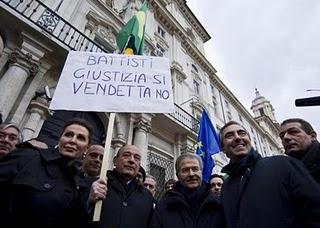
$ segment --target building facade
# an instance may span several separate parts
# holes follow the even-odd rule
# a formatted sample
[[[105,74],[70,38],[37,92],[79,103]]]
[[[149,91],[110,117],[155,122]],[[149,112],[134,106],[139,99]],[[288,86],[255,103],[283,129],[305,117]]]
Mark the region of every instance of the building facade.
[[[0,110],[4,121],[16,123],[20,126],[25,140],[37,137],[52,146],[56,143],[64,122],[73,117],[81,117],[90,121],[95,127],[93,143],[103,143],[110,113],[77,112],[67,111],[50,111],[48,107],[61,73],[68,51],[114,52],[116,48],[115,37],[122,27],[134,14],[142,4],[142,0],[83,0],[79,1],[65,0],[0,0]],[[142,164],[146,170],[158,178],[159,186],[175,175],[174,164],[176,157],[185,152],[193,152],[197,137],[197,131],[202,110],[207,110],[219,131],[223,124],[230,120],[238,121],[248,129],[254,146],[264,157],[282,153],[281,144],[277,138],[278,130],[275,118],[268,119],[258,117],[255,111],[260,109],[254,106],[254,118],[219,78],[215,69],[205,56],[204,45],[211,37],[192,12],[185,0],[148,0],[148,6],[145,42],[145,55],[169,57],[171,70],[175,107],[175,114],[158,114],[116,113],[111,150],[107,153],[109,164],[119,148],[125,144],[134,144],[142,150]],[[222,153],[215,156],[216,164],[215,171],[219,171],[228,160]]]

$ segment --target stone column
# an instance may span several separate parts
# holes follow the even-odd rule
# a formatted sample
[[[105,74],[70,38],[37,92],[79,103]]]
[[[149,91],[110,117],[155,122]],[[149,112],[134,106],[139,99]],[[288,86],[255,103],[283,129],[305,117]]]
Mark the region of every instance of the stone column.
[[[36,91],[40,92],[44,92],[44,88],[39,86],[41,85],[40,84],[43,79],[48,72],[48,70],[50,66],[46,63],[42,62],[38,72],[32,79],[27,89],[23,91],[23,95],[20,95],[21,99],[19,103],[15,108],[15,112],[14,112],[10,121],[15,123],[19,123],[22,122],[25,117],[28,108],[32,100],[35,96]]]
[[[0,100],[0,111],[3,115],[3,119],[6,119],[16,100],[28,77],[36,74],[39,68],[39,63],[32,59],[32,55],[28,53],[24,53],[19,49],[16,48],[9,56],[9,60],[10,64],[8,69],[3,76],[0,81],[0,89],[1,93]]]
[[[175,163],[177,159],[181,153],[181,135],[179,134],[177,134],[175,138],[174,154],[173,165],[174,174],[176,173],[175,164]]]
[[[130,113],[132,114],[128,114],[129,118],[129,125],[127,134],[128,136],[127,140],[127,144],[131,145],[132,143],[133,138],[134,122],[135,119],[134,116],[135,118],[134,114]]]
[[[152,116],[149,114],[142,114],[138,116],[138,120],[137,118],[135,124],[134,141],[134,145],[138,147],[140,149],[141,155],[141,165],[145,170],[147,166],[147,162],[148,142],[148,135],[151,131],[151,120]]]
[[[24,140],[28,140],[37,136],[39,132],[38,131],[42,125],[45,120],[47,119],[50,114],[48,107],[48,102],[46,98],[44,97],[39,97],[34,100],[32,100],[29,106],[30,114],[28,119],[22,131],[23,136]]]
[[[194,146],[195,142],[191,136],[185,135],[183,136],[182,137],[181,142],[181,146],[180,150],[181,154],[189,152],[192,153],[194,153]]]
[[[113,168],[113,159],[118,152],[121,147],[126,143],[124,139],[120,138],[113,138],[111,144],[112,150],[109,151],[107,155],[108,157],[108,163],[107,170],[112,170]]]
[[[0,36],[0,56],[1,58],[4,47],[4,42],[1,35]]]
[[[9,59],[9,54],[13,51],[7,48],[4,48],[1,53],[0,56],[0,71],[1,71],[8,61]]]

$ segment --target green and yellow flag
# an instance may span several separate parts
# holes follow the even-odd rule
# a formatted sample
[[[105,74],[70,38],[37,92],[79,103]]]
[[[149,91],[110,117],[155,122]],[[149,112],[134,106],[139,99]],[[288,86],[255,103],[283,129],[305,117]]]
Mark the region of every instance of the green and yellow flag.
[[[116,38],[117,45],[121,53],[128,54],[143,55],[144,41],[145,25],[146,21],[146,17],[147,5],[146,0],[142,5],[138,12],[127,22],[118,34]]]

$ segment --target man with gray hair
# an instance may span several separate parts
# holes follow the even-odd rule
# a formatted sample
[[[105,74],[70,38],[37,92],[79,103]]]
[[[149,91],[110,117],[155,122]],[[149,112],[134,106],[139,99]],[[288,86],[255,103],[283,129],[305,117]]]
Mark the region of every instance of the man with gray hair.
[[[210,190],[209,186],[202,181],[202,170],[203,166],[201,158],[197,155],[192,153],[184,153],[178,157],[175,164],[176,172],[178,179],[173,189],[166,194],[156,206],[152,219],[151,226],[153,228],[160,228],[183,227],[187,228],[191,227],[206,228],[215,228],[224,227],[224,224],[222,212],[222,208],[218,199]]]
[[[17,125],[10,123],[3,123],[1,124],[0,125],[0,160],[7,154],[15,149],[17,144],[22,142],[22,135],[20,130]]]

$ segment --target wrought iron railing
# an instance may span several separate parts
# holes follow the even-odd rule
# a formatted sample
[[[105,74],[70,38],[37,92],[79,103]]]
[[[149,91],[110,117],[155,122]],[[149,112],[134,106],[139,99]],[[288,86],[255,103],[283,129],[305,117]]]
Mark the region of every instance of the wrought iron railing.
[[[175,105],[175,112],[171,114],[170,115],[176,119],[178,121],[191,130],[195,132],[199,131],[198,130],[199,124],[199,120],[198,120],[191,115],[179,106],[176,103]]]
[[[72,50],[80,51],[101,52],[107,52],[106,50],[77,29],[44,4],[38,0],[0,0],[2,2],[12,9],[17,12],[24,17],[40,28],[48,33],[60,41]]]
[[[65,45],[72,50],[80,51],[101,52],[109,52],[88,37],[44,4],[38,0],[0,0],[2,2],[16,12],[17,12],[25,18],[61,42]],[[197,132],[199,121],[175,103],[175,113],[171,114],[170,115],[186,127],[195,132]]]

